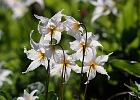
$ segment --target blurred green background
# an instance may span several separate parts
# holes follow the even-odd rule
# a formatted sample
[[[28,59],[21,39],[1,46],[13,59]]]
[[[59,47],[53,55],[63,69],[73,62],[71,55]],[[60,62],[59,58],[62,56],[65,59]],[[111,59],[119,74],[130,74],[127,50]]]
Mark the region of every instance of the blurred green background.
[[[23,53],[25,45],[27,49],[31,49],[30,42],[30,34],[31,30],[35,30],[32,36],[35,42],[39,41],[41,34],[40,35],[37,28],[39,20],[34,17],[34,14],[40,15],[45,17],[50,18],[60,10],[65,9],[62,13],[73,17],[78,21],[84,23],[88,31],[92,31],[95,35],[99,35],[99,42],[104,46],[103,53],[101,48],[98,49],[98,55],[107,54],[113,51],[113,53],[109,58],[109,60],[104,66],[110,76],[110,80],[107,80],[106,76],[97,73],[97,75],[88,85],[87,91],[86,100],[105,100],[110,97],[118,93],[126,92],[131,90],[124,86],[124,83],[129,85],[130,80],[140,82],[140,21],[140,0],[116,0],[118,9],[120,16],[118,17],[111,14],[106,16],[102,16],[96,20],[93,26],[90,21],[95,7],[88,2],[84,2],[80,1],[79,2],[75,2],[71,0],[44,0],[45,6],[43,10],[38,3],[34,3],[28,7],[28,12],[24,16],[19,19],[13,20],[12,17],[12,12],[4,3],[3,5],[2,0],[0,2],[0,34],[0,61],[4,61],[7,63],[3,65],[3,69],[4,68],[12,70],[14,74],[8,77],[12,80],[13,84],[10,85],[4,81],[4,85],[0,89],[7,92],[13,97],[11,98],[18,97],[23,95],[23,90],[30,84],[38,81],[45,84],[46,72],[45,67],[41,66],[33,71],[26,74],[21,73],[26,70],[31,61],[31,60],[27,59],[26,54]],[[65,85],[64,100],[77,100],[79,85],[78,87],[80,75],[76,74],[77,73],[72,72],[69,81]],[[59,95],[59,89],[60,83],[58,78],[55,76],[52,77],[49,85],[49,90],[54,90]],[[70,49],[68,42],[74,39],[66,34],[62,34],[62,39],[60,43],[64,46],[65,49]],[[124,95],[119,95],[110,100],[128,100],[129,96],[128,93]],[[83,93],[85,85],[84,83],[86,80],[86,76],[85,74],[82,87]]]

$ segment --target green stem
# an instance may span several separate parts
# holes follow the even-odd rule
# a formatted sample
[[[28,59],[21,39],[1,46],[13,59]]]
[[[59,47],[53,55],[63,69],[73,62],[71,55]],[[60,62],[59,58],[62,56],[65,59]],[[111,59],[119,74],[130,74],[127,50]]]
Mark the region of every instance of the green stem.
[[[45,91],[46,89],[45,96],[45,100],[48,100],[48,91],[50,78],[50,67],[49,63],[50,65],[50,60],[48,60],[48,65],[47,72],[46,83],[46,87]]]
[[[62,71],[61,82],[60,83],[61,87],[60,92],[60,98],[59,96],[60,100],[63,100],[64,87],[65,78],[66,66],[65,59],[65,55],[63,47],[59,44],[55,44],[59,46],[60,46],[63,52],[64,60],[63,58],[64,62],[64,65]],[[63,77],[64,75],[64,79]]]
[[[83,47],[83,52],[82,65],[80,77],[79,88],[79,100],[81,100],[81,96],[82,92],[81,87],[83,79],[83,69],[84,63],[85,53],[85,49],[87,42],[87,30],[84,24],[81,23],[81,25],[85,28],[86,34],[85,46],[84,44]]]

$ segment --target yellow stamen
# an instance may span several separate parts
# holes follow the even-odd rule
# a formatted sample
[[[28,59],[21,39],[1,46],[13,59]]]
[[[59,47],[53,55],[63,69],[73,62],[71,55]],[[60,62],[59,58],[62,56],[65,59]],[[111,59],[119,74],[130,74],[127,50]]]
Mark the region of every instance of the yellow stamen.
[[[80,28],[80,24],[76,21],[73,23],[73,27],[75,31],[76,29],[76,31]]]
[[[70,66],[70,61],[66,59],[65,61],[63,60],[62,59],[62,63],[63,68],[66,64],[66,67]]]
[[[55,34],[57,30],[57,27],[53,24],[51,24],[47,29],[48,33],[51,35]]]
[[[42,60],[46,60],[46,56],[44,54],[44,52],[43,54],[40,50],[38,53],[39,58]]]
[[[89,65],[90,69],[94,70],[95,69],[97,68],[97,63],[95,61],[91,61]]]
[[[108,6],[104,6],[103,12],[106,12],[108,10]]]
[[[32,100],[32,98],[27,98],[27,100]]]
[[[82,42],[79,44],[80,48],[84,48],[82,47],[84,46],[86,50],[88,48],[88,44],[86,43],[85,45],[85,42]]]

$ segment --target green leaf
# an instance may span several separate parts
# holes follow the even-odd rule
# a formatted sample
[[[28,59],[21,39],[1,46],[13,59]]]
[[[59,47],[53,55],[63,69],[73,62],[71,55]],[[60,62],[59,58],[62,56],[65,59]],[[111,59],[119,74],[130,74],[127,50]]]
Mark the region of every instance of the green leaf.
[[[7,100],[2,96],[0,96],[0,100]]]
[[[56,94],[56,93],[53,92],[55,91],[49,91],[48,96],[48,100],[58,100],[58,98]]]
[[[110,62],[111,66],[115,68],[117,68],[123,71],[127,71],[126,72],[137,77],[140,77],[140,63],[134,63],[131,61],[129,62],[125,60],[114,60]]]
[[[0,94],[1,98],[2,98],[2,96],[6,99],[2,99],[0,99],[0,100],[4,100],[7,99],[5,100],[12,100],[12,98],[9,93],[8,93],[4,91],[0,90]]]
[[[44,85],[40,82],[35,82],[37,83],[33,83],[27,86],[27,87],[30,91],[37,90],[38,90],[37,95],[42,93],[44,90]]]
[[[44,94],[40,94],[38,99],[36,100],[44,100],[45,98]]]
[[[138,90],[135,88],[131,86],[129,86],[125,84],[123,84],[127,87],[133,92],[137,94],[138,94]]]

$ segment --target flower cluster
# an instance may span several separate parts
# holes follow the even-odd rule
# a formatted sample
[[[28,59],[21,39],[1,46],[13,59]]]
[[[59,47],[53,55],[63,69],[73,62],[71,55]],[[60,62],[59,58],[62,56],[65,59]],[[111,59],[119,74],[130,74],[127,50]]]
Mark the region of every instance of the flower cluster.
[[[42,0],[6,0],[2,1],[13,11],[13,16],[12,14],[13,19],[21,18],[23,15],[24,17],[24,15],[28,10],[28,6],[29,6],[34,3],[37,2],[39,4],[40,4],[41,7],[44,8],[44,1]]]
[[[97,57],[96,56],[97,53],[96,48],[100,46],[103,47],[98,41],[94,39],[94,36],[92,32],[88,32],[86,31],[86,27],[81,23],[76,20],[71,16],[69,16],[62,14],[63,9],[57,13],[51,18],[50,19],[42,16],[35,15],[36,18],[40,20],[38,26],[38,30],[41,35],[42,35],[40,39],[39,43],[34,42],[32,38],[32,35],[33,31],[31,31],[30,36],[30,44],[33,49],[29,50],[27,50],[25,46],[24,51],[29,59],[33,60],[27,69],[24,73],[26,73],[35,69],[41,65],[45,66],[46,69],[50,68],[50,75],[54,75],[59,72],[63,75],[62,76],[65,80],[66,83],[70,77],[71,70],[72,70],[77,73],[87,73],[87,83],[96,76],[96,71],[102,74],[109,76],[106,71],[103,67],[104,63],[107,62],[108,58],[111,53],[107,55],[104,55]],[[68,55],[68,50],[64,50],[62,46],[59,43],[61,39],[61,35],[63,34],[63,31],[65,31],[71,36],[75,38],[75,41],[71,42],[69,42],[70,46],[71,49],[75,51],[75,53],[70,55],[69,53]],[[77,60],[81,61],[83,64],[81,67],[77,65],[75,61],[77,61]],[[56,46],[60,46],[63,50],[56,50]],[[62,17],[66,18],[63,22],[62,19],[61,21]],[[53,39],[55,39],[57,43],[54,43]]]

